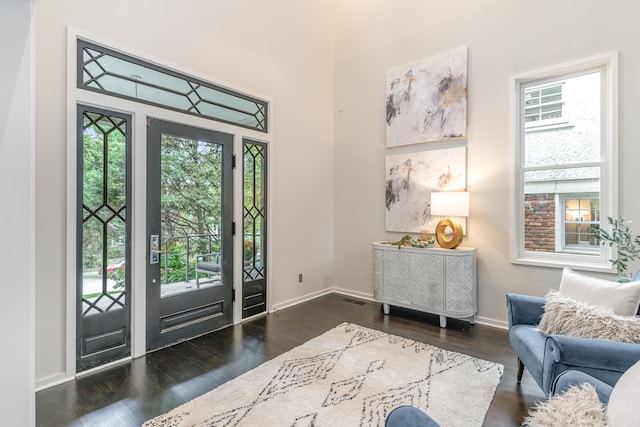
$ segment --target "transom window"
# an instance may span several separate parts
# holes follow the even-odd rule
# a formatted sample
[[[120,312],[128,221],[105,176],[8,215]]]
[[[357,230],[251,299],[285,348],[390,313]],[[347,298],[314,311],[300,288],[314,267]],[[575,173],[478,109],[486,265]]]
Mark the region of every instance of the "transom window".
[[[174,110],[267,133],[268,121],[268,103],[264,101],[145,61],[78,38],[78,54],[77,87],[84,89]]]
[[[615,196],[617,192],[616,159],[611,156],[617,143],[614,139],[615,117],[614,108],[616,55],[607,55],[580,63],[529,73],[514,77],[515,141],[515,227],[512,262],[537,265],[570,266],[585,269],[609,271],[610,248],[599,245],[594,238],[594,228],[607,216],[616,216]],[[567,120],[567,105],[571,105],[571,126],[545,126]],[[534,133],[529,126],[536,126]]]

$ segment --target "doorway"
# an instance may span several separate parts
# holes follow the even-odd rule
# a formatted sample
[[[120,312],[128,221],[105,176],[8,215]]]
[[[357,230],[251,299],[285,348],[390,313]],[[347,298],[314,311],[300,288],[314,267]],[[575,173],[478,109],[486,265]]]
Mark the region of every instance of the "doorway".
[[[67,372],[78,372],[132,357],[251,318],[267,311],[267,154],[271,139],[269,128],[270,102],[213,82],[89,40],[89,36],[70,31],[69,36],[68,69],[77,84],[68,86],[69,111],[75,113],[78,105],[102,106],[108,110],[90,107],[91,112],[105,115],[103,157],[77,160],[77,155],[92,154],[95,147],[85,153],[69,149],[70,166],[89,159],[94,166],[69,168],[68,185],[79,188],[67,218],[78,226],[69,228],[67,257],[77,262],[69,268],[68,295],[76,295],[75,320],[67,316],[67,355],[77,351],[77,359],[67,358]],[[70,148],[83,143],[81,115],[69,133],[79,135],[68,142]],[[90,200],[86,210],[83,205],[87,184],[101,200]],[[116,170],[109,162],[114,160],[121,161]],[[102,176],[107,167],[116,174]],[[95,179],[102,177],[106,187]],[[89,129],[88,139],[95,137]]]
[[[230,325],[233,321],[233,237],[235,233],[233,219],[233,135],[156,119],[147,119],[147,208],[146,307],[146,350],[150,351]]]

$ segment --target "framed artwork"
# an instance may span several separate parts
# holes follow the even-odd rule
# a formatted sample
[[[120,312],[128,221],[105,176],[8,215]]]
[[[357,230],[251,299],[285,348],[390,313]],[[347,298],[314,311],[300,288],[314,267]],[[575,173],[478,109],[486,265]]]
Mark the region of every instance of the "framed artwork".
[[[457,147],[386,156],[385,162],[386,170],[385,194],[386,210],[386,230],[390,231],[410,233],[419,233],[423,231],[433,233],[437,224],[441,217],[432,216],[430,212],[430,199],[432,191],[458,191],[466,189],[466,146]],[[456,218],[463,228],[466,234],[466,218]]]
[[[430,141],[465,137],[467,125],[467,48],[463,47],[413,64],[389,71],[387,76],[386,121],[387,146],[390,147]]]

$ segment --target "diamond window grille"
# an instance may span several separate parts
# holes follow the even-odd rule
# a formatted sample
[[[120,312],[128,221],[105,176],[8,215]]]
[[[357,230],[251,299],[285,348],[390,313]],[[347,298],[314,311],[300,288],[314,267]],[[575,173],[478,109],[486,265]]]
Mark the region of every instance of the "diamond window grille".
[[[236,125],[266,133],[268,124],[268,102],[225,88],[102,46],[79,39],[77,43],[78,60],[77,83],[78,88],[105,94],[173,110],[222,122]]]
[[[266,162],[266,145],[259,143],[251,143],[245,142],[243,146],[244,176],[244,203],[243,212],[244,246],[245,257],[243,271],[245,281],[265,279],[265,265],[261,250],[264,250],[264,228],[266,224],[266,196],[265,192]]]
[[[98,264],[101,286],[99,290],[90,292],[83,289],[82,306],[83,317],[126,307],[126,285],[115,292],[109,290],[107,266],[109,262],[109,252],[114,241],[126,241],[127,225],[126,209],[127,179],[126,153],[127,125],[126,119],[84,110],[82,118],[83,124],[82,143],[82,248],[83,266],[91,263],[90,258]]]

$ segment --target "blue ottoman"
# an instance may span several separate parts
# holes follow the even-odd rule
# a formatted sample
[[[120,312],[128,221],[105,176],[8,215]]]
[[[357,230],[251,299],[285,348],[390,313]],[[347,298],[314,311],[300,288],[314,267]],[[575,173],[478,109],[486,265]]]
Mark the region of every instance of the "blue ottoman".
[[[385,427],[439,427],[439,424],[435,422],[432,418],[419,409],[411,406],[401,406],[392,410],[388,415],[385,422]]]

